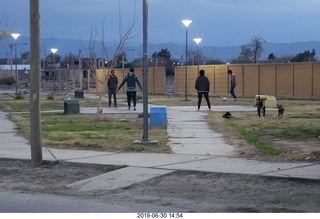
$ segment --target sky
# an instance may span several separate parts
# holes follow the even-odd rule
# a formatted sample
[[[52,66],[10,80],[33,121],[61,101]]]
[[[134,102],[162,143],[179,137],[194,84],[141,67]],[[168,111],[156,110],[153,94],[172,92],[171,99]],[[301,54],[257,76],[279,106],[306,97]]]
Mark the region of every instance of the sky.
[[[320,16],[320,0],[148,0],[148,42],[157,44],[164,43],[172,43],[185,44],[186,34],[186,29],[180,21],[184,19],[189,19],[193,21],[188,28],[188,37],[191,44],[194,37],[202,37],[202,44],[208,46],[236,46],[246,44],[254,37],[261,38],[268,42],[283,43],[314,41],[320,40],[320,30],[319,26]],[[41,38],[62,38],[88,40],[94,26],[100,33],[104,32],[105,42],[115,42],[119,40],[120,29],[124,30],[130,26],[134,17],[138,18],[136,25],[137,36],[127,43],[132,44],[142,44],[142,6],[143,0],[44,0],[40,2],[41,12]],[[7,26],[10,31],[19,33],[23,36],[29,36],[29,0],[0,0],[0,29]]]

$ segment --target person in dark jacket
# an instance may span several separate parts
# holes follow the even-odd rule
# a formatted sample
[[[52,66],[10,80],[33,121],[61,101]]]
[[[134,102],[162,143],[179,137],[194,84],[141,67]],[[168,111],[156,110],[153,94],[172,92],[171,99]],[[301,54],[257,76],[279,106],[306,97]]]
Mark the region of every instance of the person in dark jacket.
[[[109,96],[108,103],[109,107],[111,107],[111,101],[113,95],[114,103],[114,107],[117,107],[117,99],[116,95],[118,86],[118,79],[116,75],[114,70],[111,70],[111,74],[108,79],[107,85],[108,89],[108,98]]]
[[[232,70],[228,70],[228,74],[231,78],[230,79],[231,88],[230,89],[230,93],[232,96],[235,102],[237,99],[237,98],[235,94],[235,90],[234,92],[236,85],[236,78],[235,74],[233,74]]]
[[[142,89],[142,87],[137,76],[134,73],[134,68],[130,68],[130,71],[119,86],[118,91],[120,90],[122,86],[126,83],[126,90],[128,106],[129,111],[131,107],[131,99],[133,99],[134,110],[136,110],[136,92],[137,94],[136,83],[139,87],[141,91]]]
[[[200,74],[197,78],[195,84],[195,89],[197,90],[198,94],[198,110],[200,110],[201,103],[202,99],[203,94],[205,98],[209,109],[211,110],[211,106],[209,98],[210,83],[209,79],[205,76],[205,72],[204,70],[200,70]]]

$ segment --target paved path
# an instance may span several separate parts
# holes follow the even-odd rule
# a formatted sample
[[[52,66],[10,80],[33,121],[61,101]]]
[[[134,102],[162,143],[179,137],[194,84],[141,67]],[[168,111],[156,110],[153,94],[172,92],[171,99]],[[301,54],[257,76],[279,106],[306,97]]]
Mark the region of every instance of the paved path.
[[[290,177],[312,179],[316,179],[320,180],[320,164],[316,163],[278,162],[264,162],[239,158],[235,157],[235,150],[234,146],[226,144],[221,134],[215,132],[210,129],[204,119],[207,112],[206,110],[196,111],[194,107],[177,107],[167,107],[167,125],[170,142],[173,152],[172,154],[113,152],[102,152],[78,150],[66,150],[43,147],[43,160],[57,160],[67,162],[74,162],[96,164],[119,165],[127,165],[128,167],[69,185],[70,188],[75,188],[79,190],[111,189],[120,188],[142,181],[178,170],[185,170],[230,173],[249,174],[284,177]],[[15,125],[7,119],[6,113],[0,111],[0,158],[30,159],[31,153],[30,146],[24,138],[16,135]],[[142,111],[142,105],[138,104],[137,111],[128,111],[127,107],[111,108],[103,108],[103,113],[133,113],[140,114]],[[255,111],[255,107],[229,106],[215,106],[212,111],[246,111],[250,110]],[[97,108],[81,108],[79,113],[95,113]]]

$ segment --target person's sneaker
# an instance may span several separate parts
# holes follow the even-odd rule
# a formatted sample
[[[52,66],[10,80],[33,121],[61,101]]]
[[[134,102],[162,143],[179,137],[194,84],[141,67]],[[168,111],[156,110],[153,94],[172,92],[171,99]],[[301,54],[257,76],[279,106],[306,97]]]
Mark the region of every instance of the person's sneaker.
[[[136,108],[134,106],[134,111],[136,111]]]
[[[128,110],[130,110],[130,107],[128,107]]]
[[[200,109],[197,109],[197,111],[200,111]]]
[[[237,98],[234,98],[234,101],[237,101]]]

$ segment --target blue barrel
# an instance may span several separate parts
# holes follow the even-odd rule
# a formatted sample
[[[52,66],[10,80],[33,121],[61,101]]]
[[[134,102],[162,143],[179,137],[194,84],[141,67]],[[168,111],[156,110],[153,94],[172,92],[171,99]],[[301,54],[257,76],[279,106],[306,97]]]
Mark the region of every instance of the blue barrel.
[[[150,109],[150,125],[153,126],[166,126],[167,124],[167,107],[165,106],[151,106]]]

